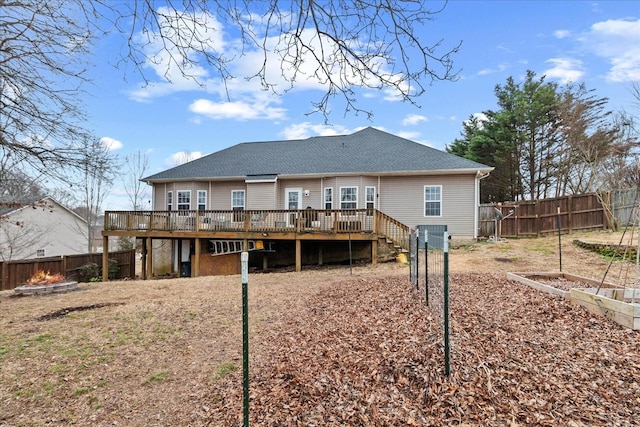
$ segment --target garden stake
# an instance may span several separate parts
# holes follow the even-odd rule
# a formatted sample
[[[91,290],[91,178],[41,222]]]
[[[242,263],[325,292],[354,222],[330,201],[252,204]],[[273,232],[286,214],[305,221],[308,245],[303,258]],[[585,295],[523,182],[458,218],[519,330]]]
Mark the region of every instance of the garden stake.
[[[424,232],[424,236],[425,262],[425,294],[426,304],[428,307],[429,303],[429,289],[428,282],[429,278],[428,273],[428,229],[425,228]]]
[[[248,321],[248,252],[244,251],[241,254],[242,289],[242,307],[243,329],[243,411],[244,427],[249,427],[249,344]]]
[[[561,223],[560,210],[560,206],[558,206],[557,209],[557,216],[558,236],[559,256],[559,267],[561,273],[562,271],[562,258],[561,237]]]

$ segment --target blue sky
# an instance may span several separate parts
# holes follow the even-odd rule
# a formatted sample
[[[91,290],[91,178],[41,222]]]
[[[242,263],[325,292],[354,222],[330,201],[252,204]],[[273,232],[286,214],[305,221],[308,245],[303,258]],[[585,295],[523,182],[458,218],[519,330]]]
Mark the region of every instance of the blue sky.
[[[366,126],[373,126],[441,150],[459,136],[463,122],[471,115],[495,107],[494,87],[512,76],[520,82],[528,69],[559,83],[583,82],[599,96],[610,98],[609,109],[616,111],[622,109],[640,115],[631,92],[632,82],[640,82],[640,1],[469,1],[453,0],[435,19],[420,28],[419,38],[432,42],[442,39],[444,48],[463,44],[453,59],[455,68],[461,71],[456,82],[434,82],[418,100],[419,106],[404,103],[382,91],[361,90],[358,105],[374,114],[369,120],[365,115],[345,114],[341,103],[333,103],[328,125],[320,114],[306,115],[322,94],[315,85],[303,85],[281,97],[263,92],[255,84],[235,84],[231,86],[231,102],[221,94],[213,72],[205,69],[203,73],[212,77],[207,87],[202,88],[176,77],[171,84],[150,68],[148,76],[153,84],[144,88],[138,74],[113,67],[123,42],[121,38],[111,35],[99,41],[91,75],[95,81],[86,100],[92,128],[122,158],[138,150],[147,154],[149,161],[148,175],[173,167],[185,157],[196,158],[242,142],[306,138],[311,136],[350,133]],[[117,181],[104,206],[105,210],[130,209],[121,181]],[[227,33],[224,43],[230,46],[234,40]]]

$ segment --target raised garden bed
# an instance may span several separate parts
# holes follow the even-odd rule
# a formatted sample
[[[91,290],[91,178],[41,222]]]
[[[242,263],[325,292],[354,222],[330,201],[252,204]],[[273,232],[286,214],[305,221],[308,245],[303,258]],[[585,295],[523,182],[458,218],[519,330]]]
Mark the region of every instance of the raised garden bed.
[[[554,295],[560,296],[566,299],[570,299],[570,290],[574,288],[588,288],[592,287],[615,288],[615,285],[607,282],[602,283],[597,280],[577,275],[560,272],[507,272],[507,279],[518,281],[535,289]]]
[[[640,330],[640,289],[609,289],[587,288],[585,289],[572,289],[570,292],[570,298],[573,303],[583,306],[592,313],[604,316],[623,326],[636,330]]]
[[[567,299],[573,303],[584,307],[592,313],[601,315],[613,320],[620,325],[633,329],[640,329],[640,289],[622,289],[614,284],[571,274],[558,272],[554,273],[538,272],[522,272],[514,273],[508,272],[506,278],[520,282],[538,290]]]

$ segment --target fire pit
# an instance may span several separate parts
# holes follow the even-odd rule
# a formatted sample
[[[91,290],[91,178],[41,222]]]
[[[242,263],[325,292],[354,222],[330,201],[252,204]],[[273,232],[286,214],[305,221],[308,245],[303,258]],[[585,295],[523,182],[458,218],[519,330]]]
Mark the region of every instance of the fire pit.
[[[27,295],[66,292],[72,290],[77,289],[78,283],[77,281],[67,281],[61,273],[52,274],[48,271],[39,270],[38,272],[28,279],[26,283],[13,289],[17,295]]]

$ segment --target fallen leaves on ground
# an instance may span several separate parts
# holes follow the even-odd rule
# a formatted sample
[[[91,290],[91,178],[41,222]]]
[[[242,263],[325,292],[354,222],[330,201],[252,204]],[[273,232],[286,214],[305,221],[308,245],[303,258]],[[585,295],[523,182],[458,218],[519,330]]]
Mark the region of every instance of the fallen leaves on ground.
[[[302,425],[306,426],[349,425],[371,426],[412,425],[506,425],[630,426],[640,422],[640,334],[593,315],[567,301],[541,293],[519,283],[506,280],[502,274],[456,274],[451,277],[451,310],[452,352],[450,377],[445,377],[441,328],[419,294],[412,290],[405,276],[348,279],[312,297],[301,311],[281,313],[264,324],[252,341],[250,411],[252,424],[264,426]],[[208,420],[211,425],[238,425],[242,419],[242,372],[234,372],[215,385]]]

